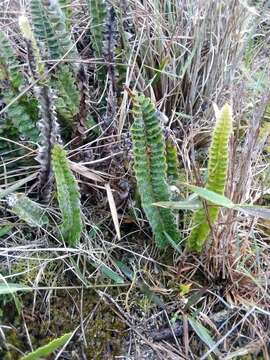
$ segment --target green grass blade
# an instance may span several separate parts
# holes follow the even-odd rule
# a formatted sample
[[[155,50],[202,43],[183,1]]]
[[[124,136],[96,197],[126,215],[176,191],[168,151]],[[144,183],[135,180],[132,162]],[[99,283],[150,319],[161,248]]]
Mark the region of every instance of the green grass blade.
[[[194,200],[190,200],[192,201],[186,200],[188,201],[175,201],[159,202],[153,203],[154,206],[168,208],[176,210],[178,209],[187,210],[197,210],[203,207],[200,201]]]
[[[0,286],[0,295],[12,294],[17,292],[20,291],[30,291],[32,290],[30,287],[19,284],[13,283],[1,283]]]
[[[9,232],[13,227],[13,225],[12,224],[8,224],[8,225],[1,226],[0,229],[0,238],[8,234]]]
[[[106,277],[112,280],[117,284],[124,284],[125,282],[123,278],[114,271],[107,266],[102,264],[103,265],[97,266],[97,267],[102,274]]]
[[[231,209],[236,207],[234,206],[236,206],[230,199],[223,195],[221,195],[213,191],[209,190],[205,188],[200,187],[186,184],[187,187],[189,188],[200,197],[216,205]]]
[[[54,351],[63,346],[69,341],[72,335],[72,333],[67,333],[60,337],[51,341],[51,342],[24,356],[19,360],[39,360],[42,358],[47,357],[53,353]]]
[[[188,320],[190,324],[194,331],[198,336],[210,349],[216,347],[216,345],[209,332],[202,324],[195,319],[191,317],[188,317]],[[220,352],[216,349],[212,351],[214,351],[216,355],[220,354]]]
[[[12,193],[16,191],[28,182],[36,178],[37,177],[37,173],[35,173],[30,175],[25,178],[19,180],[14,184],[10,186],[4,190],[0,190],[0,199],[7,196]]]

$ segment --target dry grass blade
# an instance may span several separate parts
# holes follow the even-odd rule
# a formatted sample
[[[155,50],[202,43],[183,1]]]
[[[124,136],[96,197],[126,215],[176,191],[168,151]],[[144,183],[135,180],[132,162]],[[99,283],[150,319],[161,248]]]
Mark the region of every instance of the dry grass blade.
[[[72,170],[77,173],[91,180],[98,182],[104,183],[105,181],[100,175],[96,174],[96,172],[92,170],[91,170],[84,166],[80,164],[70,161],[69,160],[69,164]]]
[[[118,240],[120,240],[121,239],[120,228],[118,217],[117,209],[116,206],[112,191],[110,186],[108,182],[107,184],[106,182],[105,187],[107,194],[107,196],[111,213]]]

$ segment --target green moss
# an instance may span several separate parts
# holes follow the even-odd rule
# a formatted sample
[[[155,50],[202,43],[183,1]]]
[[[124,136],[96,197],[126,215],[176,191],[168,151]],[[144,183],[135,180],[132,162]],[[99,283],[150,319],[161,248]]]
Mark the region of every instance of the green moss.
[[[84,331],[87,344],[85,347],[78,341],[78,337],[71,341],[67,348],[68,352],[75,354],[82,359],[82,348],[88,359],[101,360],[121,355],[124,341],[124,333],[126,326],[115,314],[107,304],[99,301],[100,299],[93,290],[85,290],[82,298],[80,292],[73,290],[68,295],[66,291],[58,291],[50,296],[50,312],[47,314],[48,306],[44,304],[44,297],[37,298],[34,315],[32,312],[33,308],[33,294],[26,294],[21,296],[24,318],[34,350],[35,349],[46,344],[55,338],[60,336],[66,332],[72,331],[80,325],[81,318],[85,319],[88,315],[92,313],[92,317],[85,327]],[[3,314],[1,319],[1,323],[6,325],[17,324],[11,330],[5,331],[6,339],[6,345],[0,351],[0,358],[4,360],[16,360],[22,356],[16,348],[23,352],[29,352],[29,346],[25,340],[26,336],[23,321],[20,315],[15,315],[10,318],[11,307],[14,306],[11,302],[3,308]],[[82,304],[82,309],[78,306],[75,304]],[[52,356],[47,359],[55,359]]]

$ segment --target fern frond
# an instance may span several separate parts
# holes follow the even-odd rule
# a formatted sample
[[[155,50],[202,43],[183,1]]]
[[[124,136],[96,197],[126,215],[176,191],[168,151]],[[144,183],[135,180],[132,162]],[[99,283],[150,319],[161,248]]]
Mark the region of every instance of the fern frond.
[[[231,107],[226,103],[217,115],[217,121],[213,133],[211,145],[209,152],[208,174],[207,189],[211,190],[219,194],[223,195],[225,190],[227,175],[229,157],[228,150],[229,141],[232,130],[232,111]]]
[[[217,121],[212,136],[212,140],[209,152],[208,173],[208,180],[206,186],[207,189],[222,195],[224,194],[226,184],[228,167],[229,155],[228,145],[232,130],[232,108],[226,103],[221,110],[216,113]],[[187,242],[187,246],[189,250],[201,252],[204,244],[210,232],[210,224],[213,225],[217,219],[219,212],[219,208],[211,204],[207,207],[207,211],[201,209],[194,213],[192,224],[192,230]]]
[[[57,111],[65,121],[65,125],[69,128],[73,128],[74,117],[77,113],[79,109],[80,96],[73,73],[70,70],[68,66],[62,65],[58,71],[51,84],[56,88],[57,98],[55,103]]]
[[[115,62],[115,52],[118,32],[117,34],[117,28],[116,15],[115,11],[112,6],[108,12],[107,21],[106,19],[105,28],[103,46],[103,54],[107,69],[108,82],[107,99],[106,116],[105,118],[108,124],[113,121],[117,110],[116,91],[116,76],[115,69],[116,71]]]
[[[119,31],[119,38],[120,46],[117,47],[115,52],[117,57],[116,63],[117,75],[117,82],[121,89],[126,81],[127,72],[129,60],[132,56],[131,55],[132,49],[130,43],[130,37],[134,32],[134,23],[130,20],[129,11],[129,6],[130,4],[126,1],[121,0],[119,5],[118,11],[119,11],[117,20],[118,20],[117,24]]]
[[[51,24],[45,7],[43,4],[42,0],[30,0],[30,7],[32,23],[34,35],[38,45],[41,51],[47,50],[47,59],[53,59],[53,60],[61,58],[62,52],[58,41],[54,32],[53,28]]]
[[[49,0],[31,0],[30,5],[31,15],[34,34],[41,49],[44,45],[48,52],[48,59],[52,59],[55,60],[64,57],[66,53],[69,53],[69,57],[76,58],[77,55],[76,50],[72,43],[70,35],[66,28],[65,20],[65,16],[61,9],[57,0],[53,1]]]
[[[105,1],[103,0],[88,0],[88,4],[90,16],[92,20],[90,28],[91,34],[92,45],[95,53],[95,56],[101,58],[103,54],[103,48],[104,32],[105,24],[107,13],[107,6]]]
[[[180,236],[178,232],[173,214],[170,209],[158,208],[152,204],[159,201],[169,201],[170,197],[169,188],[166,179],[165,142],[159,120],[157,116],[155,107],[151,101],[143,95],[138,96],[136,93],[133,97],[133,110],[134,122],[131,129],[131,133],[133,142],[134,162],[134,168],[139,191],[142,201],[142,205],[150,224],[155,237],[156,243],[158,247],[163,248],[167,246],[168,242],[165,233],[169,235],[174,242],[179,242]]]
[[[64,13],[62,12],[58,2],[49,0],[32,0],[31,5],[32,21],[34,29],[34,34],[37,38],[38,42],[43,42],[44,44],[50,59],[59,60],[68,54],[68,57],[77,58],[77,53],[66,26]],[[50,84],[56,91],[57,98],[55,102],[56,109],[62,120],[65,125],[64,127],[70,134],[74,126],[74,118],[78,111],[80,100],[80,95],[76,83],[76,79],[77,67],[76,62],[57,66],[55,73],[50,79]]]
[[[25,221],[29,225],[34,227],[35,226],[41,227],[50,222],[46,214],[44,209],[37,203],[33,201],[26,196],[19,194],[13,194],[9,196],[8,201],[12,208],[12,212],[16,214],[19,218]]]
[[[2,115],[0,119],[0,136],[9,139],[15,139],[18,137],[18,133],[17,129],[13,126],[12,120],[5,115]],[[1,141],[0,144],[0,149],[1,155],[2,157],[4,153],[2,152],[7,151],[11,148],[13,148],[13,146],[14,145],[9,142]]]
[[[76,59],[77,57],[76,47],[74,45],[71,39],[71,36],[69,32],[66,27],[66,22],[65,15],[61,9],[58,0],[43,0],[43,3],[47,12],[48,19],[52,27],[54,34],[59,46],[61,53],[61,57],[65,56],[68,52],[68,57],[71,58]],[[72,65],[76,68],[76,63]]]
[[[1,45],[0,58],[0,63],[3,67],[2,71],[5,72],[6,77],[8,78],[11,84],[14,89],[19,89],[21,85],[23,85],[24,82],[23,75],[20,69],[20,65],[18,61],[15,53],[8,39],[5,34],[1,31],[0,32],[0,41]]]
[[[171,138],[166,139],[166,153],[167,173],[167,178],[169,182],[173,182],[179,179],[179,163],[177,154],[177,150],[176,146]]]
[[[0,53],[0,61],[1,75],[7,82],[9,86],[8,89],[3,89],[3,99],[5,104],[7,105],[19,95],[24,82],[23,75],[20,70],[20,65],[17,59],[17,57],[9,41],[3,32],[0,32],[0,39],[2,47],[2,51]],[[8,117],[12,122],[14,128],[18,130],[19,136],[23,139],[34,141],[37,141],[38,135],[38,131],[36,128],[36,118],[37,112],[36,101],[29,95],[24,95],[16,102],[10,106],[8,108],[6,113]]]
[[[67,243],[73,246],[79,241],[83,226],[82,221],[81,214],[80,199],[80,195],[77,182],[69,166],[65,151],[61,145],[57,144],[53,146],[52,155],[52,162],[57,188],[57,196],[60,209],[62,214],[63,222],[61,227],[63,236]]]
[[[69,31],[70,30],[72,21],[72,1],[70,0],[59,0],[59,4],[61,8],[61,9],[65,16],[65,21],[66,27]]]
[[[117,28],[116,15],[115,11],[113,7],[111,7],[108,12],[108,15],[106,21],[104,30],[103,51],[103,55],[104,59],[107,64],[108,73],[109,79],[113,87],[114,92],[115,90],[115,86],[116,82],[115,75],[115,52],[117,41],[118,33]]]
[[[78,72],[77,79],[77,83],[80,95],[80,100],[78,112],[76,115],[76,119],[75,128],[73,133],[74,145],[80,145],[85,136],[85,132],[87,129],[89,115],[90,105],[90,100],[88,82],[88,78],[87,74],[83,65],[81,64]]]
[[[36,122],[34,122],[32,117],[29,112],[31,109],[31,103],[28,107],[28,101],[32,101],[29,99],[25,99],[21,98],[18,102],[13,104],[7,109],[7,113],[8,117],[12,120],[13,125],[18,131],[21,139],[26,140],[30,140],[36,142],[38,139],[39,134],[38,130],[36,126]],[[9,96],[9,102],[14,98],[14,94],[13,97]],[[35,98],[31,100],[35,103]]]
[[[38,46],[31,27],[30,23],[28,19],[25,15],[23,15],[19,17],[19,26],[23,36],[26,42],[27,48],[29,66],[33,76],[36,80],[38,74],[41,78],[45,73],[45,68],[44,63],[40,60],[42,60]]]

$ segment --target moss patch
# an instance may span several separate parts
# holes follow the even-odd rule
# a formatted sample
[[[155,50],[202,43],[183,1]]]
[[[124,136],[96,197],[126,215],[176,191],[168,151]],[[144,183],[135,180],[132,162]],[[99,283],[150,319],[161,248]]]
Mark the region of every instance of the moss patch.
[[[125,331],[126,327],[107,304],[103,304],[93,290],[85,290],[83,295],[78,291],[73,290],[68,292],[61,290],[56,292],[51,296],[49,301],[46,301],[46,296],[41,296],[36,299],[36,304],[33,312],[33,294],[26,294],[21,296],[22,310],[20,314],[16,311],[13,299],[6,303],[3,307],[1,323],[12,328],[5,330],[6,341],[0,349],[0,358],[4,360],[18,360],[21,356],[20,351],[24,353],[31,351],[27,338],[24,322],[25,322],[33,348],[35,349],[62,335],[67,332],[72,331],[79,326],[80,328],[65,350],[66,353],[75,355],[79,358],[83,358],[83,355],[90,359],[100,360],[103,359],[112,359],[116,356],[121,355],[123,347],[125,343]],[[48,358],[53,360],[53,356]]]

